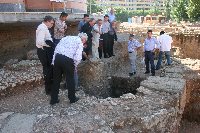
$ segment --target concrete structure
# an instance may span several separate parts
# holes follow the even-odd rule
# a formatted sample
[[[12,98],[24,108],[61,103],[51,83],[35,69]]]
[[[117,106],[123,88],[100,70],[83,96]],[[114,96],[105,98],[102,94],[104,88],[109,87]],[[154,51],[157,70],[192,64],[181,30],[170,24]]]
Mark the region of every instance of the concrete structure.
[[[0,23],[4,23],[17,22],[41,22],[44,17],[44,16],[49,15],[55,18],[59,17],[60,13],[61,12],[47,12],[49,13],[43,12],[1,12],[0,15]],[[69,14],[67,21],[70,22],[74,22],[79,21],[83,18],[83,14],[82,13],[78,13],[76,14]],[[92,15],[90,16],[96,19],[101,18],[103,18],[103,16],[97,15]]]
[[[33,12],[55,12],[53,11],[59,12],[64,11],[70,13],[86,13],[87,11],[87,9],[86,0],[60,0],[63,2],[59,2],[54,0],[39,0],[41,1],[35,0],[0,0],[0,12],[26,12],[24,11]]]
[[[166,0],[97,0],[97,3],[103,6],[107,6],[110,7],[111,5],[115,7],[119,6],[123,6],[124,7],[128,10],[148,10],[155,9],[164,10],[164,1]]]

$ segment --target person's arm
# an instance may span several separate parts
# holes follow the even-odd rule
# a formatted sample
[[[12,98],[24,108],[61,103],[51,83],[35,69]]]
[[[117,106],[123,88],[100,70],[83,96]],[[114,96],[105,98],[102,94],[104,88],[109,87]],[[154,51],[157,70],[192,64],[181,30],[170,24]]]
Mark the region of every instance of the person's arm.
[[[158,39],[155,38],[154,40],[156,45],[155,44],[155,49],[153,50],[157,49],[160,49],[161,45],[159,39],[160,41],[160,38]]]
[[[81,26],[82,28],[81,20],[78,25],[78,31],[81,32]]]
[[[94,25],[96,26],[93,26],[93,31],[100,34],[99,29],[98,31],[98,26]]]
[[[141,47],[142,46],[140,42],[136,40],[136,50],[139,50]]]
[[[87,25],[85,23],[81,28],[81,32],[86,33],[87,31]]]
[[[83,51],[82,53],[83,57],[87,59],[88,61],[89,59],[89,58],[85,52]]]
[[[118,40],[116,32],[114,32],[114,38],[116,42]]]

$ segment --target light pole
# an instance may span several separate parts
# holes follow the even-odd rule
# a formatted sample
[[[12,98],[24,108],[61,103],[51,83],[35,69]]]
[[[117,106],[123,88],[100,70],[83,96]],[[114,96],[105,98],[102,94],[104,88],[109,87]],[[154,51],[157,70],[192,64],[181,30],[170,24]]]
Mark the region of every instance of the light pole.
[[[90,7],[90,15],[92,13],[91,10],[91,0],[89,1]]]

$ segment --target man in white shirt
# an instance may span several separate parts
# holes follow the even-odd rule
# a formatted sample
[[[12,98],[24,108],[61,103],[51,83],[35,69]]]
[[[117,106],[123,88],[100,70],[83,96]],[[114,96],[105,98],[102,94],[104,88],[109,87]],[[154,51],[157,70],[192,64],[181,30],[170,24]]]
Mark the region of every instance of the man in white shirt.
[[[108,14],[109,18],[109,22],[113,22],[115,19],[114,9],[111,7],[111,9],[109,13]]]
[[[59,18],[55,20],[54,33],[54,43],[57,44],[58,44],[60,40],[64,37],[65,32],[67,28],[66,22],[65,21],[67,20],[68,14],[64,12],[62,12]]]
[[[99,55],[98,50],[99,45],[100,35],[102,34],[101,31],[102,25],[102,21],[103,20],[99,19],[97,21],[97,25],[96,23],[93,27],[92,35],[93,33],[92,44],[93,44],[92,49],[92,55],[94,59],[99,59]]]
[[[129,76],[134,76],[132,75],[136,74],[136,62],[137,50],[142,46],[135,38],[134,40],[134,35],[132,34],[131,33],[129,37],[128,46],[129,58],[131,66],[131,73],[130,71]]]
[[[51,90],[52,76],[52,67],[51,65],[53,53],[54,46],[55,47],[52,41],[52,39],[50,33],[48,29],[52,27],[54,23],[53,17],[49,16],[45,16],[44,20],[43,20],[42,24],[39,25],[36,31],[36,40],[37,54],[40,61],[43,67],[43,73],[45,84],[45,90],[47,95],[50,94]],[[50,42],[51,46],[46,43],[47,41]]]
[[[109,58],[108,52],[109,48],[108,50],[109,46],[109,33],[108,33],[110,30],[110,24],[108,20],[109,20],[109,16],[107,14],[106,16],[105,14],[104,19],[102,26],[102,32],[103,36],[102,34],[103,40],[103,48],[104,58]]]
[[[62,79],[62,75],[65,74],[66,76],[66,80],[68,91],[68,97],[70,101],[70,103],[74,103],[74,102],[78,101],[78,99],[75,95],[75,86],[74,73],[75,69],[80,62],[82,58],[83,46],[83,45],[87,40],[87,34],[83,33],[79,33],[78,36],[67,36],[62,39],[61,40],[56,47],[54,53],[52,64],[54,65],[53,75],[53,86],[51,95],[51,99],[50,104],[52,105],[58,103],[59,101],[58,97],[61,79]]]
[[[167,60],[167,64],[170,65],[171,65],[170,53],[171,47],[171,43],[173,42],[172,37],[164,33],[166,32],[162,31],[160,33],[160,38],[159,36],[158,40],[160,43],[159,49],[160,49],[158,61],[156,66],[156,70],[159,70],[162,62],[162,57],[164,53]]]

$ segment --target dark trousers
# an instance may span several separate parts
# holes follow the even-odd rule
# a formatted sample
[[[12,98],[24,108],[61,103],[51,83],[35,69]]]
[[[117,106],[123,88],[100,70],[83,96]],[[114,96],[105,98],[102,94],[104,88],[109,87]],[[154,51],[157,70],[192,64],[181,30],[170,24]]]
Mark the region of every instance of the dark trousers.
[[[87,43],[87,47],[85,49],[86,54],[88,55],[92,55],[92,39],[89,39],[88,37]]]
[[[54,66],[53,77],[54,83],[53,81],[53,86],[51,96],[51,102],[56,102],[58,99],[59,90],[60,86],[60,83],[62,79],[63,74],[67,75],[66,76],[66,80],[68,91],[68,97],[70,101],[70,102],[74,102],[76,98],[75,95],[75,87],[74,72],[75,66],[74,68],[74,63],[73,59],[72,59],[60,54],[57,54],[55,57]]]
[[[109,41],[108,50],[108,54],[109,56],[113,56],[114,54],[113,53],[114,39],[114,35],[109,35]]]
[[[99,48],[98,46],[99,58],[101,59],[102,58],[103,48],[103,40],[99,40]]]
[[[54,50],[50,48],[45,47],[44,50],[40,48],[37,49],[37,54],[40,61],[43,67],[43,73],[45,84],[45,90],[48,95],[51,91],[51,89],[53,81],[52,82],[53,76],[53,66],[51,65],[53,56],[53,52]]]
[[[154,74],[155,74],[155,70],[154,59],[154,53],[150,51],[145,51],[145,62],[146,68],[146,72],[150,72],[149,67],[149,61],[151,65],[151,73]]]
[[[107,33],[103,34],[103,48],[104,58],[108,57],[109,43],[109,35],[110,34]]]

